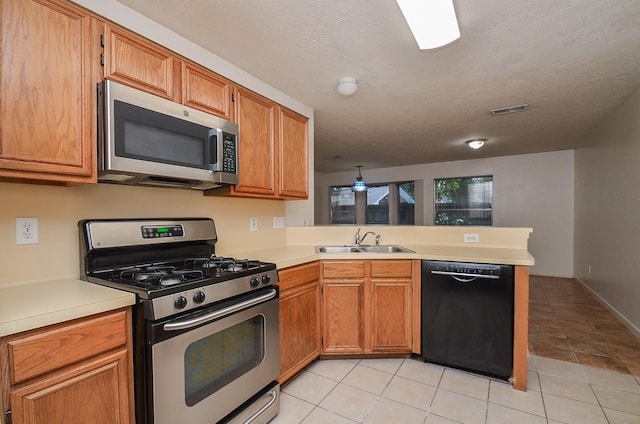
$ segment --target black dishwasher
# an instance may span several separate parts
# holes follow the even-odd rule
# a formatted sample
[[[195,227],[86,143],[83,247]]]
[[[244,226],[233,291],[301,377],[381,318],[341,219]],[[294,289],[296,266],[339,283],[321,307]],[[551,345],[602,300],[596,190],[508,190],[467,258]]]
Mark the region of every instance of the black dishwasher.
[[[513,266],[424,260],[422,264],[421,303],[421,357],[425,361],[470,371],[508,381],[512,374],[513,361],[514,275]]]

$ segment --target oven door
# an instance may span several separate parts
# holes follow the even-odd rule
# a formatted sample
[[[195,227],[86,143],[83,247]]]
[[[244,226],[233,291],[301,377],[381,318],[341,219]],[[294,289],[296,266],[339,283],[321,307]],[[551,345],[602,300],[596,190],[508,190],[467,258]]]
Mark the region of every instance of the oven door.
[[[151,345],[152,393],[147,393],[151,397],[154,424],[163,424],[187,423],[192,424],[210,424],[218,422],[275,380],[279,374],[279,329],[278,290],[271,287],[240,299],[236,302],[225,304],[154,325],[154,339],[164,339]]]

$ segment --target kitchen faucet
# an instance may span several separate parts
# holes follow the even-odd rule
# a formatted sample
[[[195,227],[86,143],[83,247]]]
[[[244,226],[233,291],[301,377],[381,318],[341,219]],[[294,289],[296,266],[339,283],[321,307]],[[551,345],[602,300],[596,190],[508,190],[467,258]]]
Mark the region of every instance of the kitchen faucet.
[[[360,236],[360,232],[361,228],[358,228],[358,229],[355,235],[355,246],[359,246],[369,234],[373,234],[375,236],[376,240],[376,246],[380,245],[379,244],[380,235],[376,234],[375,232],[371,231],[366,232],[361,238]]]

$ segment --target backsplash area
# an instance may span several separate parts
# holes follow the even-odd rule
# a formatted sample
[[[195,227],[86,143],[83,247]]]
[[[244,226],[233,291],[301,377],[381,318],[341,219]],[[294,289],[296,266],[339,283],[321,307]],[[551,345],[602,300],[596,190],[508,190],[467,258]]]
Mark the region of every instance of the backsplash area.
[[[244,199],[205,196],[199,191],[100,184],[65,187],[0,182],[0,267],[3,271],[0,281],[0,285],[67,277],[77,277],[79,273],[79,248],[77,222],[82,219],[93,218],[206,217],[210,217],[215,221],[219,239],[215,253],[232,256],[240,255],[244,252],[285,244],[285,230],[273,228],[273,217],[285,217],[285,202],[276,200]],[[39,244],[16,245],[16,218],[33,217],[38,218]],[[249,232],[249,217],[257,217],[258,231]]]

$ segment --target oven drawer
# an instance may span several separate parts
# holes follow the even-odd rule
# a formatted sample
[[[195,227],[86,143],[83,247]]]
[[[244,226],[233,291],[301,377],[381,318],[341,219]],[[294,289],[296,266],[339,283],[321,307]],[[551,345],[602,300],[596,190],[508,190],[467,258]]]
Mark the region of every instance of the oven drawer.
[[[10,338],[7,344],[11,363],[10,372],[11,383],[15,384],[80,361],[126,344],[127,330],[126,311],[120,311],[100,315],[87,319],[78,320],[74,323],[66,323],[49,327],[32,335]]]

